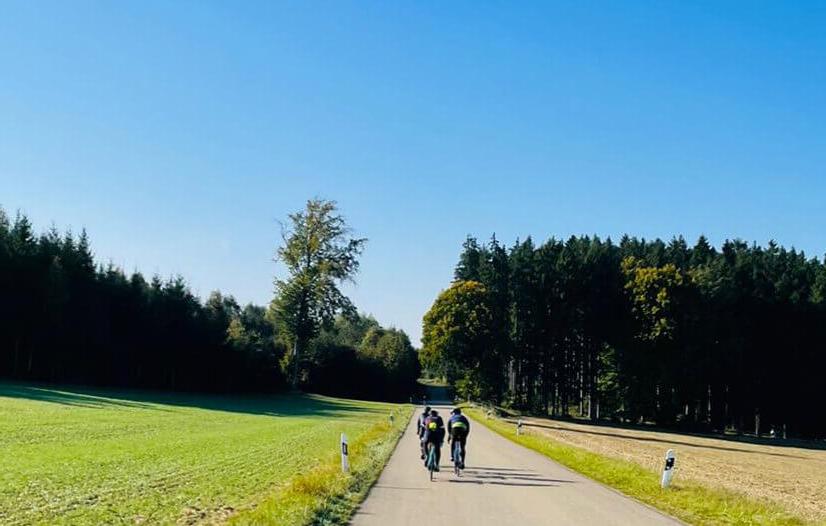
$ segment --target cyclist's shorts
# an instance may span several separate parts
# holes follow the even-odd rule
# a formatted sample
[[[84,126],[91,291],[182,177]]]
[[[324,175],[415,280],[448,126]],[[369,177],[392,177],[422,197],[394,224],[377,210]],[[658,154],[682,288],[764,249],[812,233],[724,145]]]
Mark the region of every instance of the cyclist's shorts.
[[[463,439],[467,437],[468,432],[465,427],[460,427],[453,426],[451,429],[451,436],[456,439]]]

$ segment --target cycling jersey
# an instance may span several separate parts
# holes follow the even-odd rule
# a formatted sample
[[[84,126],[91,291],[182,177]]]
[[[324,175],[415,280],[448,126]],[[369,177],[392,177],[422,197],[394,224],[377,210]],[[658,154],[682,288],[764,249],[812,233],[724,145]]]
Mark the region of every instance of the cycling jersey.
[[[442,443],[444,439],[444,435],[445,431],[444,426],[444,422],[440,416],[435,417],[431,416],[425,420],[424,426],[425,428],[423,436],[423,440],[426,442]]]
[[[449,419],[447,426],[447,431],[450,437],[461,435],[465,437],[469,434],[470,428],[470,424],[468,419],[463,415],[460,414],[454,415]]]

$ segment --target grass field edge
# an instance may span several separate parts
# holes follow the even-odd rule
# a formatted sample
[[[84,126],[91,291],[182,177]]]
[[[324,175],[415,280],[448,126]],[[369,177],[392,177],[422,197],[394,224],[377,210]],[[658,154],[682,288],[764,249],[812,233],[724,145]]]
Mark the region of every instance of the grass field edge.
[[[275,493],[253,508],[241,511],[229,519],[229,525],[276,525],[282,526],[339,525],[347,524],[378,478],[396,447],[408,424],[414,410],[413,405],[399,405],[395,412],[392,424],[388,419],[374,424],[349,445],[350,472],[346,474],[341,472],[339,452],[307,473],[294,476]]]
[[[773,502],[758,501],[732,491],[706,486],[695,482],[676,479],[669,490],[661,490],[659,483],[659,475],[632,462],[616,458],[606,457],[579,447],[567,445],[546,436],[534,434],[524,428],[520,435],[516,435],[516,426],[495,416],[489,417],[481,410],[471,406],[465,410],[475,420],[489,429],[519,445],[526,447],[626,496],[686,523],[698,526],[759,524],[769,526],[801,526],[813,524],[791,514]]]

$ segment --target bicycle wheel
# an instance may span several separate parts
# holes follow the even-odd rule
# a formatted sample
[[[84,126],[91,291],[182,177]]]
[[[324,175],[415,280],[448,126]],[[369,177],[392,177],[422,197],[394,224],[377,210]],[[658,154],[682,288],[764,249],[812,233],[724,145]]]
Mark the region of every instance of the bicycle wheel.
[[[436,463],[435,454],[435,445],[431,443],[428,443],[427,463],[430,481],[433,480]]]
[[[453,447],[454,472],[457,476],[461,476],[461,445],[458,440],[454,440]]]

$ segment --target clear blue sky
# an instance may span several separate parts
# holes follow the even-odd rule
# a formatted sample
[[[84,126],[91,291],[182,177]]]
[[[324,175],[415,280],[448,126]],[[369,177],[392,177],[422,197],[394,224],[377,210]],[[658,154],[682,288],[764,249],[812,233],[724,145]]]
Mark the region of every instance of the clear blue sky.
[[[337,200],[357,231],[370,239],[357,287],[350,291],[359,308],[418,337],[422,314],[450,280],[461,242],[468,233],[486,238],[493,232],[507,242],[531,234],[540,239],[578,234],[661,236],[707,234],[715,244],[730,236],[765,242],[773,238],[819,256],[826,248],[826,2],[419,2],[397,7],[388,2],[0,2],[0,203],[7,211],[24,210],[41,230],[51,224],[89,230],[97,258],[148,273],[183,274],[201,296],[216,288],[249,302],[270,301],[278,221],[314,195]]]

